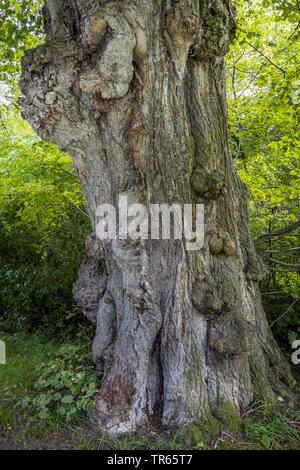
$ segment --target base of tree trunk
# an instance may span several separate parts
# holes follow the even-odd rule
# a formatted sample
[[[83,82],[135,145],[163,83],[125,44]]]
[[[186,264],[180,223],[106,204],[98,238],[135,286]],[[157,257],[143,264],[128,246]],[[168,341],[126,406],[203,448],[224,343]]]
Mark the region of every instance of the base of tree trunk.
[[[281,396],[287,405],[292,404],[295,397],[289,388],[290,380],[289,368],[285,362],[268,326],[261,305],[260,295],[257,283],[252,281],[245,286],[239,285],[237,292],[244,288],[244,301],[233,316],[232,310],[232,296],[226,297],[227,284],[217,283],[218,288],[222,289],[222,299],[227,311],[221,315],[212,310],[203,315],[199,313],[203,281],[194,283],[192,301],[189,301],[189,273],[191,269],[187,261],[181,258],[176,270],[176,251],[181,252],[180,246],[174,247],[172,273],[169,279],[165,279],[167,289],[163,286],[161,278],[151,285],[139,275],[135,277],[137,257],[131,271],[129,261],[134,249],[144,261],[147,247],[130,243],[126,244],[127,257],[118,244],[114,251],[114,259],[120,256],[116,272],[108,277],[105,271],[99,276],[104,265],[95,236],[90,236],[87,241],[88,255],[82,266],[79,279],[73,288],[75,296],[87,315],[97,326],[93,349],[95,362],[103,375],[101,389],[97,395],[94,416],[102,430],[112,435],[135,431],[140,428],[166,429],[172,432],[185,425],[181,430],[188,443],[200,435],[208,437],[219,433],[222,428],[235,433],[240,427],[240,413],[255,402],[276,403]],[[157,297],[163,298],[158,306]],[[156,299],[156,287],[159,291]],[[94,305],[89,304],[94,298]]]

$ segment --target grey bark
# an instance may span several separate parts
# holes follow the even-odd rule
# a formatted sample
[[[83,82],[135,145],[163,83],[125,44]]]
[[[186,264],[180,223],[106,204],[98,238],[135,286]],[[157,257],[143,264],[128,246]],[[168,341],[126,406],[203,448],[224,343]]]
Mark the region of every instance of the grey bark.
[[[226,417],[219,412],[226,404],[238,414],[255,399],[274,401],[278,389],[282,390],[281,380],[286,380],[288,370],[269,330],[261,302],[258,283],[264,277],[265,269],[255,250],[248,231],[247,191],[235,172],[227,140],[227,113],[224,60],[234,28],[227,0],[167,0],[159,2],[150,0],[97,1],[93,0],[47,0],[45,10],[46,43],[25,53],[22,65],[23,116],[43,140],[54,142],[71,156],[81,182],[94,232],[87,240],[87,255],[74,288],[75,297],[97,329],[93,346],[94,360],[103,371],[102,386],[96,398],[95,415],[101,429],[111,433],[127,432],[149,424],[154,416],[164,427],[172,429],[187,423],[204,421],[212,414],[226,426]],[[97,206],[103,202],[117,205],[119,194],[127,194],[132,201],[145,203],[205,203],[205,246],[200,252],[189,252],[182,241],[120,240],[100,242],[95,236]]]

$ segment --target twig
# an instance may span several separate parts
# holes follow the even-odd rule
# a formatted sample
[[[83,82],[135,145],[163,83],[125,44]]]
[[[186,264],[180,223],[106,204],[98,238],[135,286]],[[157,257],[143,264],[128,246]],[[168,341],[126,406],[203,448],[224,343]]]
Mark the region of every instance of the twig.
[[[238,159],[240,154],[242,142],[242,140],[240,136],[238,138],[238,144],[237,153],[235,157],[234,156],[234,161],[235,163]],[[237,110],[234,110],[236,114],[238,122],[238,132],[240,135],[240,123],[241,121],[238,113]]]
[[[63,195],[63,197],[67,200],[69,204],[73,207],[83,216],[89,220],[90,220],[90,216],[74,203],[67,198],[67,196]]]
[[[277,269],[268,267],[268,270],[276,272],[285,273],[297,272],[299,271],[295,271],[290,269],[291,270]]]
[[[277,291],[273,292],[270,292],[262,293],[262,296],[268,295],[272,295],[286,293],[285,291]]]
[[[256,51],[270,63],[277,69],[280,71],[286,76],[286,72],[282,68],[278,66],[268,57],[264,54],[250,42],[246,41],[246,43]],[[229,1],[229,8],[230,14],[237,28],[238,29],[243,32],[247,33],[247,31],[245,31],[241,28],[239,26],[235,20],[235,18],[231,9],[231,6]]]
[[[248,84],[242,91],[238,96],[238,98],[239,100],[242,96],[257,78],[260,72],[264,66],[264,63],[260,68],[256,74],[257,75],[253,75],[253,76],[249,83]]]
[[[288,39],[289,41],[298,29],[300,25],[300,19],[296,27],[289,37]]]
[[[300,220],[298,220],[298,221],[283,228],[279,230],[271,232],[267,234],[263,235],[259,237],[254,241],[255,245],[257,245],[263,243],[271,238],[286,234],[295,231],[299,226],[300,228]]]
[[[56,166],[54,168],[58,169],[58,170],[63,172],[67,174],[72,177],[75,181],[76,183],[80,184],[80,183],[76,174],[74,174],[60,167]],[[40,151],[39,150],[38,155],[39,155],[43,156],[52,162],[51,158],[46,154]]]
[[[288,250],[267,250],[268,253],[287,254],[291,256],[297,256],[295,255],[291,255],[290,252],[291,251],[299,250],[300,248],[300,247],[293,247]]]
[[[269,258],[269,261],[276,264],[286,267],[291,268],[295,268],[297,272],[298,271],[300,270],[300,264],[291,264],[285,263],[281,261],[271,258]]]
[[[278,318],[270,325],[270,330],[274,325],[276,323],[286,315],[288,314],[294,305],[298,302],[299,298],[297,299],[295,299],[290,306],[287,311]]]
[[[257,48],[251,43],[247,41],[247,43],[263,57],[277,69],[283,73],[285,77],[286,73],[286,71],[282,69],[282,68],[278,66],[268,57],[264,54]]]

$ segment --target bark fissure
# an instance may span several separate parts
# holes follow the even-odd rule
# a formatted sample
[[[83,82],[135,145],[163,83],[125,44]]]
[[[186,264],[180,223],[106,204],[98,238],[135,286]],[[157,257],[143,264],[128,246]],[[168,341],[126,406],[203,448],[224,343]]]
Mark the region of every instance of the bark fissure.
[[[103,374],[101,389],[97,395],[95,416],[101,428],[112,434],[132,431],[153,421],[171,429],[187,423],[201,422],[215,417],[225,426],[227,417],[249,405],[255,396],[265,400],[274,399],[273,387],[280,387],[280,376],[286,375],[286,367],[268,329],[257,284],[264,274],[263,265],[256,253],[248,231],[247,193],[234,170],[228,144],[224,56],[227,52],[234,27],[227,0],[184,0],[157,2],[146,0],[107,1],[73,0],[66,9],[63,0],[47,0],[45,11],[46,44],[25,53],[22,66],[23,115],[43,139],[54,142],[71,156],[82,185],[93,230],[87,241],[87,255],[74,288],[75,297],[85,313],[97,326],[93,347],[94,359]],[[117,205],[120,194],[128,196],[129,202],[154,203],[205,204],[205,244],[200,252],[189,252],[181,240],[100,240],[96,238],[97,208],[101,202]],[[274,373],[275,361],[285,372]],[[272,353],[277,359],[269,366]]]

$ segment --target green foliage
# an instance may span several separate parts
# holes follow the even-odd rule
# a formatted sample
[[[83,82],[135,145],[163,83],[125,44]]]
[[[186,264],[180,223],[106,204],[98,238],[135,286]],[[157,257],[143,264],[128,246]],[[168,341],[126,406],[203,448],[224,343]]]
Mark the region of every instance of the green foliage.
[[[298,18],[293,25],[286,21],[285,15],[278,15],[277,8],[272,8],[273,4],[283,8],[282,2],[256,0],[252,2],[239,2],[238,33],[236,41],[227,59],[230,126],[230,132],[233,154],[238,157],[237,165],[240,175],[251,191],[251,224],[254,237],[282,227],[299,219],[299,198],[300,194],[299,163],[299,107],[293,100],[295,83],[299,80],[299,47],[296,42],[296,37],[292,36],[293,27],[297,25]]]
[[[30,335],[23,333],[9,334],[2,331],[0,335],[1,339],[6,342],[7,350],[7,364],[0,367],[1,391],[0,414],[0,422],[8,423],[12,426],[16,424],[16,418],[21,408],[27,424],[41,420],[46,420],[56,423],[73,421],[88,410],[93,408],[94,404],[93,397],[100,384],[92,362],[89,342],[81,342],[81,344],[65,344],[59,345],[49,342],[42,334]]]
[[[256,413],[249,416],[244,422],[244,430],[247,437],[260,446],[267,449],[278,450],[286,448],[291,449],[299,449],[300,418],[299,414],[290,410],[284,409],[281,407],[268,406],[259,408]]]
[[[204,442],[202,441],[200,441],[200,443],[199,441],[195,447],[197,450],[206,450],[206,447]]]
[[[1,127],[0,132],[0,313],[7,318],[6,325],[12,328],[21,327],[43,327],[53,334],[61,333],[67,335],[76,333],[76,324],[83,319],[72,298],[72,285],[77,276],[78,269],[84,253],[84,238],[90,230],[89,222],[83,218],[76,208],[84,209],[84,200],[78,179],[69,157],[63,154],[53,145],[41,141],[32,131],[27,123],[20,118],[18,106],[14,104],[19,94],[17,83],[20,71],[21,59],[25,49],[34,47],[43,40],[41,7],[43,3],[41,0],[22,1],[16,0],[2,0],[0,4],[0,61],[1,65],[0,84]]]
[[[276,336],[282,347],[286,349],[290,361],[291,349],[292,343],[300,338],[299,308],[299,304],[297,300],[299,297],[299,286],[291,286],[286,288],[281,292],[276,293],[264,297],[264,306],[270,322],[272,326],[272,330],[276,332]],[[294,292],[293,296],[290,292]]]
[[[25,49],[33,48],[42,41],[43,37],[42,27],[43,23],[41,9],[43,1],[39,0],[0,0],[0,61],[1,65],[0,78],[0,82],[3,82],[11,88],[11,92],[17,92],[16,83],[20,70],[21,58]]]
[[[72,297],[72,285],[77,276],[78,269],[85,251],[84,246],[85,237],[90,230],[89,221],[84,218],[80,210],[84,211],[84,201],[80,184],[70,158],[58,150],[56,146],[41,141],[32,131],[27,123],[20,118],[16,100],[20,93],[17,84],[20,71],[20,63],[24,50],[35,46],[43,40],[41,8],[43,2],[39,0],[23,1],[5,1],[0,1],[0,61],[1,65],[0,84],[0,272],[0,313],[7,318],[7,327],[46,327],[51,334],[61,333],[65,335],[76,333],[76,325],[84,320]]]
[[[237,19],[238,27],[236,39],[227,58],[229,115],[229,132],[232,151],[239,174],[250,190],[250,227],[254,239],[292,224],[300,218],[299,205],[300,194],[299,151],[299,83],[299,2],[282,0],[241,0],[236,3],[238,15]],[[299,292],[299,233],[294,232],[282,237],[275,237],[258,247],[261,255],[270,271],[261,288],[267,293],[276,292],[274,296],[267,295],[263,297],[270,323],[275,322],[272,329],[280,343],[288,348],[290,340],[299,334],[298,302],[289,309],[294,300],[292,293]]]
[[[91,360],[90,351],[90,342],[81,342],[80,346],[55,342],[39,332],[35,334],[22,332],[10,333],[3,331],[0,323],[0,339],[6,342],[7,350],[7,364],[0,367],[0,439],[5,436],[8,447],[19,441],[18,448],[51,449],[63,448],[71,449],[150,450],[172,450],[195,449],[200,450],[220,448],[224,449],[294,449],[299,448],[300,415],[295,412],[286,410],[281,406],[267,406],[249,410],[244,420],[244,429],[234,436],[222,432],[209,415],[202,428],[196,427],[196,433],[190,433],[194,440],[184,444],[181,436],[177,433],[172,439],[152,433],[126,434],[120,437],[109,438],[104,436],[99,436],[99,432],[84,418],[83,413],[87,407],[93,408],[93,396],[99,385]],[[205,440],[202,431],[206,431]]]
[[[34,386],[31,394],[25,395],[21,401],[16,403],[24,408],[31,407],[35,409],[35,416],[40,419],[48,419],[51,414],[57,416],[63,416],[66,422],[70,422],[80,412],[84,412],[94,407],[93,397],[99,387],[97,376],[93,367],[89,343],[83,346],[75,345],[65,345],[60,347],[56,352],[54,358],[46,363],[41,364],[41,372]]]
[[[0,339],[6,343],[6,365],[0,365],[0,425],[9,425],[12,427],[17,425],[19,417],[19,410],[16,406],[17,401],[22,399],[25,393],[32,391],[35,381],[39,375],[41,363],[54,354],[56,346],[53,340],[46,338],[40,334],[33,334],[29,335],[24,332],[12,333],[3,332],[1,323]]]
[[[1,221],[4,229],[9,232],[16,227],[20,231],[29,226],[43,243],[51,241],[53,229],[53,220],[58,228],[64,224],[68,216],[69,204],[84,205],[83,198],[79,182],[70,159],[67,155],[61,153],[54,145],[41,141],[37,136],[33,134],[28,124],[8,109],[7,114],[2,116],[2,125],[0,149],[0,208],[2,215]],[[42,247],[37,241],[33,247],[35,251],[42,253]],[[16,248],[19,252],[24,247],[17,245]]]
[[[52,332],[63,330],[64,336],[82,316],[74,304],[72,297],[72,285],[77,276],[78,269],[84,254],[84,241],[91,228],[89,222],[76,208],[84,210],[84,200],[79,182],[69,157],[59,151],[55,146],[43,142],[34,135],[27,124],[23,121],[8,108],[7,113],[2,116],[2,123],[0,147],[0,312],[8,317],[11,326],[27,326],[31,327],[42,325]]]

